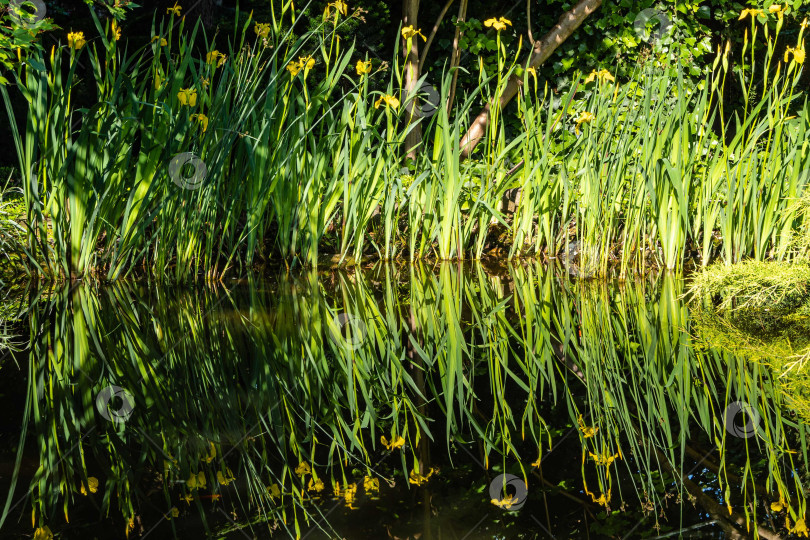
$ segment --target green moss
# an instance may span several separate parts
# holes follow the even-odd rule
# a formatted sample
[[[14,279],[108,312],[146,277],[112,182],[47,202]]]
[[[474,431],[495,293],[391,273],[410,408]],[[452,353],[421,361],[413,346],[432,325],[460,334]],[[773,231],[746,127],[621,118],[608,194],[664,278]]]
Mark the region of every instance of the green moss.
[[[807,365],[810,360],[810,317],[803,315],[792,315],[784,317],[763,317],[760,311],[753,318],[747,311],[736,311],[723,314],[710,309],[697,309],[692,315],[695,346],[723,350],[752,362],[756,362],[770,369],[781,387],[788,407],[794,410],[806,421],[810,421],[810,370]]]
[[[0,188],[0,286],[5,286],[25,276],[25,264],[26,258],[24,249],[25,241],[25,231],[22,225],[25,221],[25,207],[23,199],[18,190],[12,190],[4,191]]]
[[[715,308],[721,311],[741,309],[748,311],[748,317],[759,315],[768,320],[808,310],[810,298],[810,264],[803,261],[789,263],[783,262],[769,262],[747,261],[733,265],[717,264],[697,274],[693,279],[690,293],[694,298],[712,301]]]

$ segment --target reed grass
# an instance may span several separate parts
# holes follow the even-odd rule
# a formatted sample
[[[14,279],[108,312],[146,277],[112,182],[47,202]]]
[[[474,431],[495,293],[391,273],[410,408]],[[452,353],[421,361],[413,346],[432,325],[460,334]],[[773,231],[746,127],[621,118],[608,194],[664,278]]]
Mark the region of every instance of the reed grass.
[[[461,161],[457,144],[480,100],[492,100],[519,66],[502,52],[501,73],[480,73],[480,83],[452,112],[441,106],[433,117],[418,118],[425,138],[414,160],[406,160],[401,151],[417,95],[402,92],[402,68],[397,59],[369,74],[355,74],[352,63],[362,52],[333,39],[342,15],[325,18],[321,26],[294,40],[289,32],[296,15],[288,1],[258,37],[251,19],[226,35],[209,36],[170,17],[153,23],[154,42],[134,52],[113,37],[109,25],[96,20],[99,36],[77,51],[60,45],[45,55],[34,51],[15,73],[16,88],[30,103],[25,126],[14,126],[27,210],[29,267],[43,278],[54,280],[91,275],[110,280],[140,272],[171,280],[218,279],[230,272],[273,261],[315,267],[325,253],[343,265],[369,259],[481,259],[495,247],[511,257],[538,256],[575,258],[583,276],[639,273],[657,267],[681,270],[687,262],[793,259],[808,252],[794,241],[808,220],[796,203],[805,192],[810,164],[805,142],[810,114],[804,91],[797,86],[804,66],[776,48],[782,37],[755,23],[742,51],[719,50],[711,72],[697,88],[687,85],[680,67],[654,55],[621,84],[605,71],[579,78],[559,97],[526,70],[516,109],[523,130],[507,140],[503,111],[495,111],[484,141],[472,160]],[[172,158],[189,151],[204,161],[207,173],[193,192],[176,186],[168,172]],[[79,62],[89,62],[98,102],[87,110],[76,110],[73,83]],[[505,212],[501,204],[508,189],[521,193],[515,212]],[[733,109],[725,97],[735,83],[742,91],[743,102]],[[182,104],[180,92],[196,90],[197,105]],[[447,97],[452,73],[440,77],[440,95]],[[751,60],[754,46],[766,50],[761,65]],[[312,68],[287,69],[311,57]],[[729,68],[732,55],[741,59]]]

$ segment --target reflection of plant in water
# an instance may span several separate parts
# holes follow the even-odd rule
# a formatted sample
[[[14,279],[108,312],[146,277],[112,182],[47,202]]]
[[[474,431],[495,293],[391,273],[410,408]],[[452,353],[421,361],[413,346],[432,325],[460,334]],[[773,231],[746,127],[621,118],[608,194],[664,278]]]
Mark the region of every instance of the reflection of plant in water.
[[[331,284],[315,273],[222,291],[211,289],[195,295],[119,285],[97,292],[84,285],[60,292],[31,312],[32,348],[25,429],[35,432],[41,466],[31,486],[36,526],[51,524],[59,504],[66,516],[83,488],[88,497],[101,496],[104,508],[117,505],[128,531],[150,528],[135,511],[139,499],[161,492],[169,528],[194,506],[206,527],[212,527],[210,509],[226,504],[244,527],[264,521],[299,536],[308,526],[329,527],[317,503],[329,499],[349,510],[360,507],[363,496],[379,497],[398,476],[412,489],[428,489],[445,476],[431,456],[431,442],[443,441],[448,449],[475,442],[488,469],[520,468],[525,484],[553,446],[552,433],[561,423],[580,439],[584,496],[608,509],[637,498],[656,517],[668,493],[689,491],[687,455],[716,473],[723,504],[744,510],[746,519],[757,521],[756,507],[763,497],[782,506],[796,528],[806,509],[799,477],[791,472],[804,464],[803,455],[789,453],[802,443],[781,410],[794,407],[768,371],[717,346],[693,346],[681,282],[667,276],[658,283],[629,283],[621,286],[557,283],[552,272],[528,263],[499,276],[445,264],[434,273],[417,266],[333,275]],[[756,438],[732,441],[724,428],[723,408],[737,399],[752,404],[763,418]],[[94,414],[96,394],[114,384],[133,394],[137,407],[125,423],[112,423]],[[334,326],[342,313],[362,323],[361,339]],[[551,419],[546,406],[558,402],[567,408],[567,419]],[[701,442],[717,445],[710,454],[696,449]],[[757,462],[768,464],[763,477]]]

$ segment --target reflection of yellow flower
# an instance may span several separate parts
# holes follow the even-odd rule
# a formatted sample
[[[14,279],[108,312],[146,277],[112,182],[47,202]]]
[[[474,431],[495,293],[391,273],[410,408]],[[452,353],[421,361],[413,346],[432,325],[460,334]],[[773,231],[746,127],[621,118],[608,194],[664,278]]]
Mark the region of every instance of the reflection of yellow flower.
[[[33,536],[33,540],[53,540],[54,537],[52,532],[48,526],[43,526],[45,527],[37,528]]]
[[[308,484],[308,491],[314,491],[320,493],[324,488],[324,484],[321,479],[317,479],[313,477],[310,480]]]
[[[585,425],[584,421],[581,414],[580,414],[577,421],[578,421],[579,428],[582,432],[584,438],[588,438],[593,437],[598,430],[598,427],[594,427]]]
[[[269,35],[271,27],[269,23],[260,23],[256,22],[254,26],[254,32],[260,37],[266,39]]]
[[[71,48],[76,50],[81,49],[86,42],[83,32],[75,32],[73,33],[68,33],[67,38],[68,46]]]
[[[385,436],[381,436],[381,443],[389,450],[393,450],[404,446],[406,442],[404,438],[400,436],[393,436],[391,442],[389,443]],[[374,107],[379,107],[376,103]],[[381,102],[379,99],[377,103]],[[391,96],[384,96],[387,97],[393,97]],[[398,100],[397,103],[398,106]]]
[[[803,517],[796,522],[795,527],[790,530],[790,532],[800,536],[808,537],[809,533],[808,528]]]
[[[409,478],[409,483],[414,484],[420,486],[427,482],[434,473],[435,472],[433,468],[430,468],[426,475],[422,475],[416,468],[410,473]]]
[[[234,477],[232,471],[227,467],[224,475],[222,471],[217,471],[217,480],[220,485],[224,485],[226,486],[233,481],[234,481]],[[206,120],[206,128],[207,126],[207,118]]]
[[[281,494],[281,491],[279,485],[275,483],[267,487],[267,491],[271,497],[272,498],[280,498]]]
[[[362,76],[362,75],[371,73],[372,69],[372,61],[366,61],[358,60],[356,66],[356,71],[358,75]]]
[[[295,470],[296,475],[302,477],[308,474],[311,474],[311,469],[309,465],[306,461],[301,461]]]
[[[364,491],[368,494],[375,493],[379,492],[379,480],[370,476],[364,476]]]
[[[340,483],[336,482],[333,488],[334,496],[340,498],[341,496],[344,500],[348,508],[355,509],[352,505],[353,505],[356,496],[357,488],[356,484],[347,484],[341,491]]]
[[[743,20],[746,16],[750,16],[753,19],[762,14],[763,14],[763,11],[759,9],[745,9],[741,11],[738,20]]]
[[[172,507],[170,510],[170,514],[172,518],[177,518],[179,515],[179,509],[176,507]]]
[[[787,62],[789,58],[789,55],[793,54],[793,60],[798,64],[803,64],[806,54],[805,56],[804,42],[798,47],[787,47],[785,53],[784,57],[784,61]]]
[[[331,13],[331,8],[334,7],[336,11],[336,16],[338,12],[339,13],[345,16],[347,15],[347,6],[342,0],[337,0],[337,1],[329,3],[326,7],[324,11],[324,18],[330,17]]]
[[[614,76],[608,71],[603,69],[599,71],[593,70],[584,81],[583,84],[587,84],[597,79],[599,83],[603,83],[607,81],[615,82]]]
[[[216,448],[213,442],[209,442],[209,451],[208,455],[201,459],[201,461],[205,461],[206,463],[210,463],[216,456]],[[192,120],[195,116],[200,117],[206,118],[202,115],[192,115]],[[205,120],[207,127],[207,117]]]
[[[183,496],[181,496],[181,500],[183,500],[188,504],[190,505],[190,501],[191,503],[194,499],[193,495],[187,494]]]
[[[491,27],[499,32],[505,30],[507,27],[512,25],[511,21],[503,17],[497,19],[491,18],[485,21],[484,24],[487,27]]]
[[[592,494],[590,494],[591,497],[594,503],[596,503],[602,506],[607,506],[608,503],[610,499],[603,493],[602,493],[599,498],[597,498]]]
[[[496,499],[491,499],[491,503],[499,508],[510,509],[513,505],[518,503],[520,500],[511,494],[500,500]]]
[[[417,35],[423,38],[425,42],[427,40],[420,30],[416,29],[411,25],[410,26],[404,27],[401,32],[403,38],[407,40],[412,38]]]
[[[375,109],[380,107],[380,105],[384,104],[388,107],[389,106],[395,109],[399,107],[400,102],[396,97],[389,95],[384,95],[376,101],[374,105]],[[384,442],[384,437],[382,437],[383,443],[384,445],[388,446],[386,442]],[[404,443],[404,438],[401,444],[395,447],[402,446]],[[396,441],[392,441],[392,446],[396,442],[398,442],[398,438]]]
[[[179,102],[183,105],[187,105],[192,107],[196,105],[197,97],[197,90],[194,88],[189,88],[187,89],[181,89],[177,94]]]
[[[182,8],[182,7],[177,4],[177,2],[175,2],[174,6],[167,9],[166,13],[168,14],[172,14],[178,16],[180,16],[180,12]]]
[[[588,123],[592,122],[595,118],[593,114],[589,112],[583,111],[579,115],[575,121],[576,123],[576,132],[578,135],[579,131],[580,125],[584,123]]]
[[[98,489],[99,482],[97,478],[92,476],[88,478],[88,483],[87,488],[83,483],[80,488],[81,495],[88,495],[88,489],[90,493],[96,493]]]
[[[597,465],[609,465],[617,458],[621,458],[619,453],[612,455],[603,452],[603,453],[599,455],[589,452],[590,457],[592,458]]]
[[[168,43],[166,39],[156,35],[152,38],[151,42],[153,42],[157,40],[160,40],[160,45],[162,46],[166,46]]]
[[[202,489],[206,487],[207,481],[204,472],[201,471],[197,474],[192,473],[186,483],[189,489]]]

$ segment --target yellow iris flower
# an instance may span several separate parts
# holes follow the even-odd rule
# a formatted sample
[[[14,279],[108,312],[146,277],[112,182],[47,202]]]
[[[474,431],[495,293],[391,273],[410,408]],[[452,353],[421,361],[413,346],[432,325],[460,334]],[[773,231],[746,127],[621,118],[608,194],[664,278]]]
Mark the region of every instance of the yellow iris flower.
[[[72,33],[68,33],[67,38],[68,46],[74,50],[78,50],[82,48],[86,43],[85,38],[83,32],[76,32]]]
[[[348,7],[343,1],[337,0],[337,1],[329,3],[326,7],[324,11],[324,18],[329,18],[331,14],[331,8],[334,7],[336,11],[336,16],[338,12],[339,13],[345,16],[347,15],[347,11]]]
[[[416,468],[410,473],[409,478],[409,483],[419,486],[423,485],[425,483],[432,477],[435,472],[433,468],[429,468],[426,475],[422,475]]]
[[[180,16],[180,12],[182,8],[182,7],[177,4],[177,2],[175,2],[174,6],[167,9],[166,13],[168,14],[172,14],[178,16]]]
[[[804,518],[802,518],[797,521],[795,525],[790,531],[790,532],[800,536],[808,537],[810,532],[805,522]]]
[[[256,22],[254,26],[254,31],[259,37],[264,38],[268,38],[270,31],[270,23],[260,23]]]
[[[36,529],[32,540],[53,540],[54,537],[52,532],[48,526],[44,526]]]
[[[582,415],[580,414],[577,419],[579,427],[579,429],[583,434],[583,438],[588,438],[593,437],[598,430],[598,427],[594,427],[585,425]]]
[[[156,35],[155,37],[154,35],[151,41],[153,42],[159,39],[160,41],[160,45],[163,46],[167,46],[168,43],[166,39]]]
[[[600,84],[607,81],[611,82],[615,82],[614,76],[607,70],[604,69],[599,71],[593,70],[584,81],[583,84],[587,84],[595,80],[597,80]]]
[[[310,480],[308,484],[308,491],[314,491],[318,493],[322,492],[324,488],[324,484],[321,479],[317,479],[313,477]]]
[[[197,474],[192,473],[189,478],[186,482],[188,488],[193,490],[194,489],[202,489],[206,487],[207,480],[204,473],[201,471]]]
[[[400,436],[393,436],[391,442],[389,443],[385,436],[381,436],[381,442],[388,450],[392,450],[403,447],[406,442],[404,438]],[[398,100],[392,96],[387,96],[387,95],[380,98],[375,104],[375,108],[378,108],[380,103],[384,100],[387,106],[390,102],[384,99],[387,98],[394,100],[397,104],[393,106],[396,108],[399,104]]]
[[[181,105],[185,105],[193,107],[196,105],[197,97],[197,90],[194,88],[190,88],[186,89],[181,89],[177,95]]]
[[[356,67],[356,71],[358,75],[362,76],[362,75],[371,73],[372,69],[372,61],[366,61],[358,60]]]
[[[380,485],[379,484],[379,479],[368,476],[364,476],[364,491],[368,494],[375,493],[379,492]]]
[[[400,104],[399,100],[395,97],[390,95],[384,95],[376,101],[374,105],[375,109],[379,108],[383,104],[394,109],[398,108]],[[397,448],[404,445],[404,440],[400,436],[397,440],[392,440],[390,447],[385,441],[385,437],[381,437],[381,441],[383,441],[383,444],[390,449]]]
[[[746,16],[750,16],[753,19],[757,17],[762,14],[763,14],[763,10],[759,9],[745,9],[741,11],[738,20],[743,20]]]
[[[575,121],[576,123],[576,132],[578,135],[579,131],[580,125],[584,123],[588,123],[592,122],[595,118],[594,114],[587,112],[581,112]]]
[[[788,62],[789,57],[792,53],[793,59],[797,64],[803,64],[806,54],[805,55],[804,42],[798,47],[787,47],[784,56],[784,61]]]
[[[403,38],[407,40],[412,38],[417,35],[422,37],[423,41],[426,41],[426,37],[422,34],[420,30],[416,29],[411,25],[410,26],[404,27],[401,32]]]
[[[227,56],[217,50],[214,50],[206,54],[206,63],[213,66],[217,67],[221,67],[225,63]]]
[[[599,455],[589,452],[589,456],[593,459],[596,465],[610,465],[617,458],[621,458],[619,453],[612,455],[605,453]]]
[[[511,21],[503,17],[497,18],[499,19],[493,18],[488,19],[483,23],[487,27],[491,27],[498,32],[504,31],[507,27],[512,25]]]
[[[510,509],[513,505],[518,503],[520,500],[513,495],[511,494],[500,500],[496,499],[491,499],[491,503],[499,508]]]
[[[114,18],[111,24],[111,28],[113,36],[116,41],[120,40],[122,33],[121,29],[116,20]]]
[[[83,483],[80,487],[80,493],[83,495],[88,495],[88,489],[90,493],[96,493],[98,490],[99,482],[97,478],[92,476],[88,478],[88,484],[86,487]]]
[[[309,465],[306,461],[302,461],[295,469],[295,473],[300,477],[304,476],[311,473],[311,469]]]
[[[272,498],[280,498],[281,494],[281,491],[279,485],[275,483],[267,487],[267,491],[271,497]]]
[[[190,116],[191,121],[196,121],[200,126],[203,133],[206,131],[208,126],[208,119],[206,115],[200,114],[194,114]],[[218,471],[218,480],[222,473]],[[208,462],[208,458],[207,457],[202,459]]]
[[[218,471],[216,477],[217,475],[217,480],[220,485],[224,485],[226,486],[230,483],[234,481],[234,477],[232,471],[226,467],[226,472]],[[207,128],[207,117],[205,123],[205,128]]]

